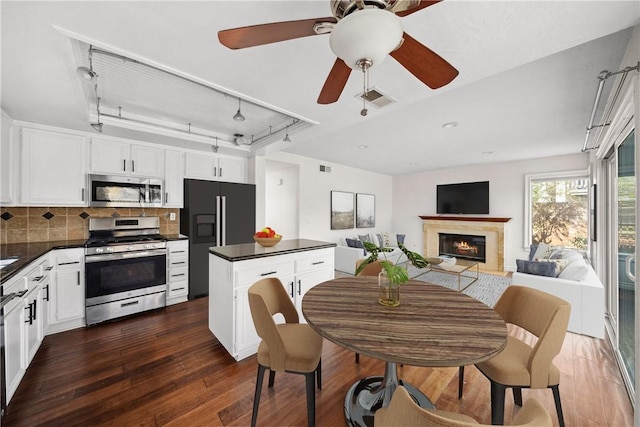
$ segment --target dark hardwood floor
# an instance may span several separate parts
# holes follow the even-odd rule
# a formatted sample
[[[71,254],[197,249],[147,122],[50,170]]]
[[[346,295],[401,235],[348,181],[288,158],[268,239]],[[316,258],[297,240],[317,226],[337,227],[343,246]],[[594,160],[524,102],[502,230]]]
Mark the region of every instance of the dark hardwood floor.
[[[111,323],[47,336],[10,404],[3,424],[7,426],[94,426],[156,426],[163,425],[192,426],[249,425],[250,421],[257,366],[255,356],[236,363],[207,329],[207,299],[200,299]],[[633,426],[633,411],[609,345],[604,341],[568,333],[562,352],[555,360],[563,373],[560,387],[566,426]],[[398,369],[400,377],[416,386],[428,395],[438,408],[467,414],[484,423],[490,423],[489,382],[473,367],[467,367],[465,375],[465,392],[462,401],[457,398],[457,368],[436,369],[405,366]],[[380,375],[384,369],[383,362],[362,356],[360,365],[354,364],[354,354],[325,340],[323,352],[323,389],[317,392],[317,426],[344,426],[343,400],[348,388],[358,379],[367,375]],[[273,389],[264,388],[257,423],[263,426],[306,425],[305,387],[302,375],[278,374]],[[551,390],[523,390],[523,397],[536,396],[549,410],[557,426]],[[515,412],[512,395],[507,393],[505,421],[508,425]]]

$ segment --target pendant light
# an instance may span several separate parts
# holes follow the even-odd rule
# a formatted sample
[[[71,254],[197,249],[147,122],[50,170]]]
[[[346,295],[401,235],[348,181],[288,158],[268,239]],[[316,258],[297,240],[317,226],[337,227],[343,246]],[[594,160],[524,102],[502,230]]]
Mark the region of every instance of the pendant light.
[[[286,129],[286,135],[284,139],[283,138],[283,142],[286,142],[291,143],[292,141],[289,136],[288,133],[288,127],[290,126],[287,126]]]
[[[241,98],[238,98],[239,107],[236,113],[233,117],[234,120],[237,121],[241,122],[245,121],[245,117],[241,112]]]

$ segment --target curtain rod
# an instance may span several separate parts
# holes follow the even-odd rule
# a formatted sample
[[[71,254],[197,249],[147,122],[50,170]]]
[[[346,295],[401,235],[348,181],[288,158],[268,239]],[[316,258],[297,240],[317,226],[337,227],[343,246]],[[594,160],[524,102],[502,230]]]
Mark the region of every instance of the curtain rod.
[[[631,71],[635,70],[640,71],[640,62],[632,67],[627,67],[622,70],[615,72],[610,72],[606,70],[602,71],[598,76],[599,82],[589,123],[586,129],[586,134],[583,146],[581,152],[599,148],[595,147],[587,148],[590,132],[593,128],[603,128],[609,125],[608,121],[621,90],[626,79],[627,74]],[[605,115],[603,115],[603,122],[598,125],[594,125],[595,116],[606,78],[619,74],[623,74],[621,78],[611,103]]]

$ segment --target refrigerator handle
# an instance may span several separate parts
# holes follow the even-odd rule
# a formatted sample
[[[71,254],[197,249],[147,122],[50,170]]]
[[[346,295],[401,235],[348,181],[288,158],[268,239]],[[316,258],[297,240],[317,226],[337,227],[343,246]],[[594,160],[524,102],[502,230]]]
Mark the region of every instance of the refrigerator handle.
[[[221,205],[220,196],[216,196],[216,221],[215,219],[216,225],[215,224],[216,229],[216,246],[220,246],[221,242]]]
[[[226,196],[221,196],[222,202],[222,227],[221,225],[222,231],[222,246],[226,246]]]

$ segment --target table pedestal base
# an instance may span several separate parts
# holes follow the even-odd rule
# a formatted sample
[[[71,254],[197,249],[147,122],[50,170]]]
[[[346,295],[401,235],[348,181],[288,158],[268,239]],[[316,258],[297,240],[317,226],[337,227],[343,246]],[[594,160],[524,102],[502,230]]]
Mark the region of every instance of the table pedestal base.
[[[349,426],[358,427],[373,427],[374,423],[374,414],[377,409],[388,406],[395,391],[398,385],[405,387],[409,393],[420,407],[427,408],[435,408],[432,402],[418,389],[411,385],[398,380],[396,363],[386,362],[384,377],[377,376],[364,378],[354,384],[349,390],[346,396],[344,408],[346,421]]]

